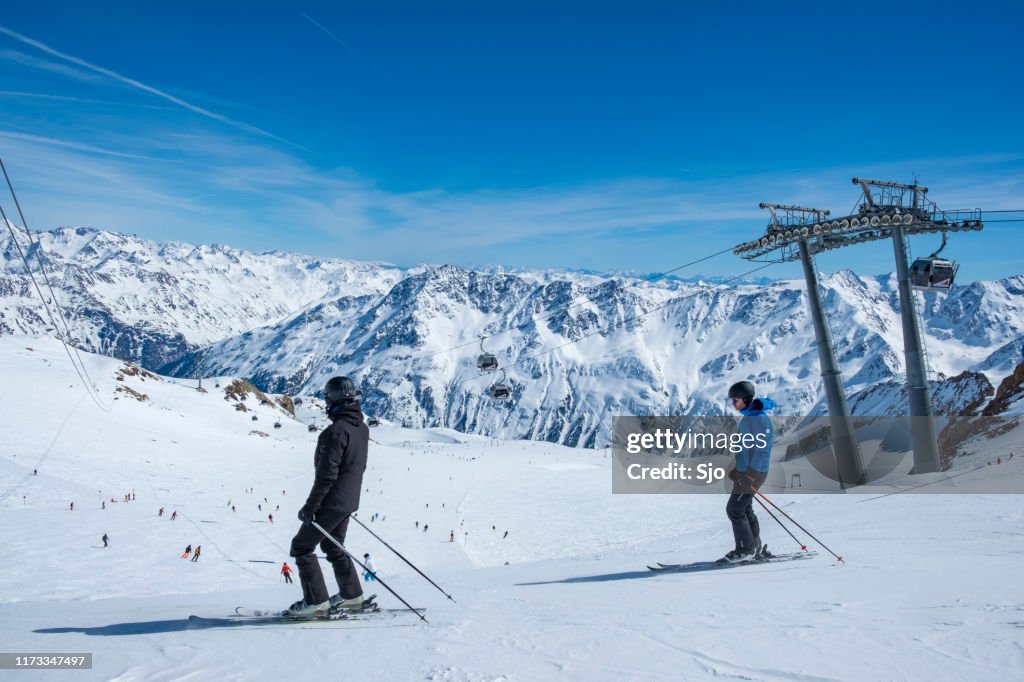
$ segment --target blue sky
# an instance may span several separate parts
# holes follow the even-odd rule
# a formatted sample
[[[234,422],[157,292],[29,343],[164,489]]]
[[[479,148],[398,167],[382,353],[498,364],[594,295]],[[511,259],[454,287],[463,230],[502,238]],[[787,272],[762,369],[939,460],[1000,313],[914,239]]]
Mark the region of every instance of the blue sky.
[[[253,250],[279,249],[410,265],[421,262],[654,273],[747,240],[763,231],[768,218],[759,201],[812,205],[845,214],[859,198],[853,175],[910,182],[916,173],[942,208],[1024,209],[1024,148],[1021,23],[1024,7],[1020,2],[914,3],[625,3],[239,3],[79,3],[7,0],[0,23],[0,148],[33,229],[82,224],[163,240],[224,243]],[[1024,273],[1016,234],[1024,223],[989,223],[984,232],[955,235],[947,254],[960,260],[963,281]],[[892,246],[876,243],[818,257],[823,271],[849,267],[868,275],[892,270]],[[754,267],[729,253],[681,275],[735,275]],[[797,277],[800,270],[788,264],[758,274]],[[934,239],[914,238],[914,253],[932,251]]]

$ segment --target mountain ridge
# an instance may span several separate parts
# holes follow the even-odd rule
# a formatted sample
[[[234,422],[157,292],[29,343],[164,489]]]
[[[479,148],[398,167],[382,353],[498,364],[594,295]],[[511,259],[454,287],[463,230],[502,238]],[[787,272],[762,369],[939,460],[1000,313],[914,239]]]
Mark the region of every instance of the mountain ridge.
[[[735,380],[749,379],[781,403],[786,414],[824,412],[815,347],[802,279],[704,286],[678,278],[654,283],[589,274],[467,269],[452,265],[399,268],[389,264],[317,258],[277,251],[258,254],[220,245],[199,246],[178,242],[159,243],[90,228],[67,228],[39,234],[43,262],[61,296],[77,345],[180,377],[203,373],[246,377],[263,391],[314,395],[328,376],[348,373],[362,385],[367,412],[407,426],[439,426],[505,438],[528,438],[592,447],[606,442],[614,414],[725,414],[724,391]],[[934,382],[969,371],[982,374],[993,386],[1012,370],[1024,347],[1024,278],[1020,275],[991,282],[976,281],[943,295],[929,293],[918,297]],[[844,270],[821,276],[822,293],[851,402],[898,414],[898,391],[879,392],[878,385],[901,382],[903,359],[899,306],[893,275],[863,276]],[[0,242],[0,333],[46,333],[45,317],[9,238]],[[483,375],[474,365],[481,347],[497,355],[513,397],[509,402],[493,401],[486,386],[503,375]],[[968,404],[968,400],[943,394],[943,404]],[[871,399],[854,401],[851,395],[874,388]],[[972,395],[978,397],[979,382],[961,382]]]

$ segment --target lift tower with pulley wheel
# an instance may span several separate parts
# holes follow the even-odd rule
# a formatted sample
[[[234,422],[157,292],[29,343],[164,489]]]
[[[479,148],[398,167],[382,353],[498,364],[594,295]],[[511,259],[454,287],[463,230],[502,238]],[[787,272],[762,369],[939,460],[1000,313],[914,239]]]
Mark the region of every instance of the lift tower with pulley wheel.
[[[860,186],[864,196],[852,214],[846,217],[829,219],[825,216],[811,224],[782,228],[734,248],[733,252],[748,260],[761,260],[769,253],[779,250],[774,262],[795,261],[805,248],[810,255],[851,245],[891,238],[894,244],[903,331],[915,473],[935,472],[941,469],[934,419],[932,413],[923,346],[914,306],[912,281],[926,283],[929,290],[948,290],[956,273],[956,263],[937,258],[938,251],[930,258],[917,260],[913,269],[908,267],[906,239],[909,235],[933,234],[963,231],[980,231],[983,227],[980,209],[941,210],[925,197],[929,189],[919,185],[854,178],[852,183]]]
[[[761,202],[760,208],[769,210],[772,216],[766,232],[778,245],[780,236],[785,241],[787,233],[796,242],[804,273],[820,365],[822,381],[827,403],[834,455],[840,486],[859,485],[867,482],[861,452],[855,434],[840,367],[836,358],[832,336],[821,298],[818,279],[808,242],[814,235],[813,227],[830,216],[827,210]]]

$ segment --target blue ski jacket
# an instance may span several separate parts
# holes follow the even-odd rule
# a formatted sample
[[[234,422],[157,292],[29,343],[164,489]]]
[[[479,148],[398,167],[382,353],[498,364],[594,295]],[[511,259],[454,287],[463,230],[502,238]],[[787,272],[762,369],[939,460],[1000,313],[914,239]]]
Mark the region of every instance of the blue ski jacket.
[[[740,411],[743,416],[736,431],[740,434],[749,434],[757,438],[757,445],[745,448],[736,454],[736,470],[741,474],[749,470],[761,473],[769,472],[770,458],[774,440],[774,432],[772,422],[764,412],[778,407],[775,402],[769,398],[756,398],[747,409]]]

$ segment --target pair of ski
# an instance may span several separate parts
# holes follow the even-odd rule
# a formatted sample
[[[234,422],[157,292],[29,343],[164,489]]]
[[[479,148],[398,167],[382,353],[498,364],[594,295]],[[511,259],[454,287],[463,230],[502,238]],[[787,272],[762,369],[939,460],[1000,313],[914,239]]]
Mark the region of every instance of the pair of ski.
[[[288,615],[285,611],[276,610],[253,609],[240,606],[235,608],[235,614],[222,618],[209,618],[193,615],[188,620],[197,625],[207,625],[219,623],[261,625],[259,624],[300,623],[359,620],[387,614],[396,615],[401,612],[407,612],[409,609],[382,609],[376,602],[376,595],[371,595],[365,599],[360,609],[332,609],[328,612],[299,616]],[[419,608],[416,612],[421,612],[426,609]]]
[[[735,562],[729,562],[725,560],[695,562],[687,564],[666,564],[658,563],[654,566],[646,566],[650,570],[656,572],[667,572],[678,573],[699,572],[754,565],[783,562],[813,558],[818,553],[809,551],[780,554],[772,554],[768,552],[766,546],[758,556],[745,561]]]

